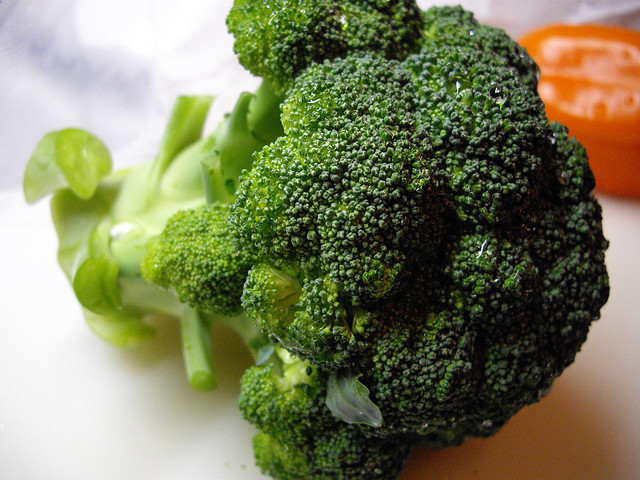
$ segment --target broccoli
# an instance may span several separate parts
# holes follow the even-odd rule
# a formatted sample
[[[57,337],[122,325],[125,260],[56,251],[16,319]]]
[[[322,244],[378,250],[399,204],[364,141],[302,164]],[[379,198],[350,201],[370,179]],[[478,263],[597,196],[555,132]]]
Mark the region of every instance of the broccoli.
[[[25,194],[30,202],[54,190],[54,218],[60,241],[60,261],[93,328],[110,341],[124,345],[150,335],[145,316],[161,312],[181,318],[185,363],[193,386],[210,389],[216,384],[209,356],[211,323],[223,321],[237,330],[253,351],[256,362],[242,377],[239,407],[246,419],[259,429],[253,443],[257,465],[278,479],[396,479],[414,445],[449,448],[471,437],[491,436],[522,408],[541,399],[578,353],[609,294],[601,213],[586,152],[561,124],[548,121],[537,90],[538,66],[504,31],[481,24],[461,7],[434,7],[422,12],[412,0],[301,0],[297,2],[236,0],[227,20],[240,62],[263,81],[254,94],[242,93],[234,109],[209,136],[201,132],[210,99],[182,99],[178,103],[157,159],[132,170],[111,173],[107,147],[85,131],[67,130],[45,138],[26,169]]]
[[[426,11],[418,50],[393,59],[374,51],[355,51],[308,65],[291,83],[282,106],[283,135],[257,153],[252,169],[243,175],[229,214],[229,227],[241,246],[260,259],[249,272],[241,302],[272,341],[325,372],[368,392],[368,396],[356,395],[361,407],[376,405],[382,418],[366,418],[358,427],[366,437],[383,441],[401,434],[407,441],[438,447],[455,446],[471,436],[490,436],[524,406],[536,402],[548,392],[554,379],[573,361],[610,291],[603,256],[608,244],[602,233],[600,208],[592,193],[594,183],[585,151],[560,124],[548,122],[536,90],[537,66],[502,30],[480,25],[468,11],[446,7]],[[247,417],[266,435],[289,420],[282,418],[266,425],[241,403]],[[266,468],[277,478],[293,478],[279,465]],[[348,422],[356,415],[339,407],[333,414]],[[267,442],[260,436],[257,458]],[[253,393],[255,385],[243,386]]]
[[[368,436],[357,424],[349,424],[335,417],[325,405],[328,381],[327,372],[320,369],[297,357],[291,355],[277,346],[268,363],[250,368],[244,375],[241,381],[242,387],[239,404],[246,418],[260,429],[254,440],[257,463],[264,470],[283,480],[307,478],[331,480],[382,479],[395,478],[401,471],[409,455],[411,443],[402,435],[391,435],[383,439]]]
[[[459,47],[470,47],[474,49],[476,57],[483,63],[496,63],[513,70],[520,79],[523,86],[528,86],[535,90],[537,86],[539,75],[538,67],[522,46],[510,38],[505,31],[478,22],[472,12],[465,10],[459,6],[445,6],[443,7],[433,7],[423,12],[422,43],[437,44],[442,46]]]
[[[180,210],[169,219],[160,235],[152,240],[147,247],[141,263],[141,273],[143,277],[161,287],[174,290],[180,302],[207,311],[228,315],[233,315],[241,312],[240,300],[246,275],[252,263],[252,259],[244,251],[236,249],[230,237],[226,224],[228,205],[213,203],[194,209]]]
[[[277,93],[284,93],[299,74],[310,65],[329,59],[339,58],[350,52],[367,52],[376,51],[389,58],[401,58],[416,49],[422,26],[421,11],[412,0],[299,0],[294,3],[286,0],[273,0],[262,2],[250,0],[236,0],[227,18],[229,30],[235,37],[235,50],[242,65],[255,75],[270,81]]]

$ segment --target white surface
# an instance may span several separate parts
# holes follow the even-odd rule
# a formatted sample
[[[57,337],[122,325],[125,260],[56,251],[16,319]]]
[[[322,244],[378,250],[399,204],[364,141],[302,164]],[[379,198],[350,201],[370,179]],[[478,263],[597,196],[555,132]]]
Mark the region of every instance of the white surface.
[[[211,93],[217,95],[212,121],[231,108],[239,91],[253,88],[257,82],[237,66],[223,22],[230,0],[124,0],[105,2],[94,0],[3,0],[0,4],[0,187],[0,274],[0,303],[3,307],[0,341],[0,480],[248,479],[262,478],[254,468],[250,440],[253,431],[239,416],[233,401],[238,391],[237,381],[248,360],[235,338],[221,331],[220,354],[240,356],[232,371],[220,371],[221,389],[208,395],[190,390],[183,375],[175,324],[160,325],[158,341],[137,350],[123,351],[102,343],[85,327],[73,295],[55,261],[55,240],[46,202],[27,208],[17,188],[27,159],[39,138],[47,131],[73,125],[91,129],[112,148],[117,168],[152,156],[175,94]],[[640,443],[640,297],[637,293],[640,273],[640,202],[603,197],[606,232],[612,243],[607,258],[612,281],[611,298],[576,362],[561,378],[547,398],[516,416],[495,438],[469,441],[461,448],[438,452],[416,452],[403,479],[584,480],[635,480],[640,478],[640,459],[636,451]],[[639,27],[640,2],[635,0],[514,2],[510,0],[462,1],[483,20],[504,27],[514,35],[547,20],[600,20]],[[607,5],[605,15],[597,5]]]

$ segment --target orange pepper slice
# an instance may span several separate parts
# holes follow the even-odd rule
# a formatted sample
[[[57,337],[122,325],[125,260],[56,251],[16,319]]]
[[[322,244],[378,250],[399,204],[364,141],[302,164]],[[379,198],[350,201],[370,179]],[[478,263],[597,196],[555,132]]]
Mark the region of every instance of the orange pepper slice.
[[[547,116],[552,120],[556,120],[568,127],[571,135],[575,136],[585,147],[596,179],[596,189],[603,192],[636,196],[640,196],[640,32],[617,27],[598,25],[552,25],[535,30],[523,36],[519,41],[540,68],[539,94],[545,103]]]

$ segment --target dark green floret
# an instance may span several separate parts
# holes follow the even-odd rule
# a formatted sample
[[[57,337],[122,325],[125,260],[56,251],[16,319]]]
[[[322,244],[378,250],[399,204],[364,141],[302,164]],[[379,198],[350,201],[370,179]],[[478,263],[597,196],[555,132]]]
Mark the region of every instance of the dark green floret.
[[[274,265],[294,263],[311,275],[326,276],[337,285],[338,291],[356,306],[363,301],[385,298],[401,283],[406,266],[416,259],[433,253],[441,235],[443,203],[438,190],[440,181],[432,164],[429,139],[419,131],[416,119],[418,97],[409,72],[401,63],[370,56],[352,56],[312,67],[299,77],[283,105],[282,120],[286,134],[257,154],[254,168],[243,177],[228,219],[231,230],[250,251]]]
[[[282,480],[306,479],[333,480],[353,480],[370,479],[383,480],[397,477],[408,458],[411,443],[401,436],[391,436],[384,438],[367,437],[357,424],[349,424],[336,418],[325,405],[327,378],[327,373],[294,356],[277,348],[269,364],[250,368],[244,375],[241,382],[240,408],[245,418],[260,429],[254,440],[254,446],[258,466],[269,475]]]
[[[268,0],[262,1],[236,0],[227,20],[230,32],[235,36],[235,50],[241,63],[253,74],[271,81],[278,92],[284,93],[296,77],[310,65],[332,59],[343,57],[350,53],[372,52],[388,58],[402,58],[416,49],[422,25],[420,11],[415,2],[404,0],[350,0],[346,1],[296,0]]]
[[[424,50],[431,49],[432,45],[455,47],[469,47],[475,50],[478,63],[499,66],[510,70],[520,78],[522,85],[530,88],[535,92],[539,76],[539,68],[523,48],[502,29],[480,23],[471,11],[466,10],[459,6],[434,6],[423,12],[423,27],[421,44]]]
[[[453,47],[436,44],[407,59],[407,66],[413,72],[420,103],[417,110],[418,122],[425,136],[433,142],[433,160],[445,171],[453,207],[461,220],[479,223],[497,223],[519,221],[514,216],[537,196],[543,162],[549,156],[551,132],[544,111],[544,103],[519,78],[512,70],[501,65],[487,63],[478,58],[478,51],[472,47]]]

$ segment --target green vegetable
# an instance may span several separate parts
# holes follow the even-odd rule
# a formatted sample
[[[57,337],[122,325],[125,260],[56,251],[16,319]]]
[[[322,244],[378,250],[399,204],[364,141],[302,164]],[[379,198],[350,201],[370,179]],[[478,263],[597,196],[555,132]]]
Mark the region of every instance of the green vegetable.
[[[257,464],[264,470],[273,474],[277,478],[303,478],[329,480],[342,480],[362,478],[383,480],[397,477],[409,455],[411,448],[403,435],[393,435],[383,438],[371,437],[357,425],[348,423],[334,416],[325,404],[329,380],[328,373],[288,353],[280,347],[276,347],[275,353],[267,364],[250,368],[243,377],[239,405],[246,418],[260,429],[254,440]]]
[[[125,172],[108,173],[109,156],[93,137],[84,133],[58,133],[44,139],[26,170],[25,195],[30,201],[54,190],[53,214],[60,241],[59,260],[86,312],[87,323],[102,337],[125,346],[150,336],[146,315],[161,313],[181,318],[185,364],[192,385],[201,389],[214,388],[210,332],[213,322],[225,322],[239,331],[257,360],[242,378],[239,405],[244,417],[260,430],[253,443],[258,466],[278,479],[396,479],[413,446],[451,447],[470,437],[492,435],[520,409],[541,399],[581,348],[609,293],[601,215],[585,150],[562,125],[548,121],[536,89],[538,67],[504,31],[480,24],[461,7],[435,7],[422,12],[411,0],[311,1],[294,2],[237,0],[227,19],[241,63],[264,81],[255,93],[242,93],[234,109],[210,135],[200,135],[210,99],[180,98],[156,160]]]
[[[330,411],[351,422],[373,404],[380,412],[358,424],[359,432],[381,441],[402,434],[407,442],[442,447],[459,444],[468,437],[493,435],[521,407],[538,401],[575,356],[609,294],[604,258],[607,243],[602,234],[600,208],[591,193],[594,183],[584,149],[558,124],[549,122],[535,88],[538,67],[503,31],[478,24],[471,14],[457,7],[426,10],[420,48],[402,58],[389,58],[377,51],[356,51],[307,66],[289,86],[282,107],[283,135],[257,153],[253,168],[244,174],[229,214],[229,228],[242,247],[261,260],[249,272],[242,299],[244,307],[273,341],[328,374]],[[276,426],[259,421],[240,403],[249,420],[281,444],[295,445]],[[347,392],[337,389],[335,372],[360,371],[357,382],[342,382]],[[278,463],[264,468],[277,478],[314,478],[294,474]],[[258,458],[265,458],[263,441],[256,451]],[[243,384],[252,396],[256,387]]]
[[[226,227],[227,205],[215,203],[188,210],[182,210],[173,215],[166,224],[162,233],[148,245],[141,264],[141,272],[143,277],[161,287],[174,290],[180,302],[201,310],[228,315],[240,314],[242,310],[240,303],[244,282],[252,263],[252,258],[236,248]]]
[[[375,427],[381,426],[383,421],[379,408],[373,403],[369,397],[370,393],[366,386],[359,381],[360,373],[355,373],[349,370],[340,370],[332,371],[329,377],[327,386],[326,405],[335,417],[350,424],[363,424]]]
[[[272,0],[263,2],[251,0],[236,0],[227,18],[228,29],[235,37],[234,48],[240,61],[250,72],[271,82],[277,92],[284,93],[294,79],[309,65],[344,56],[351,52],[363,52],[376,51],[389,58],[401,58],[417,48],[422,23],[420,10],[413,1],[399,0],[298,0],[293,3],[288,0]]]
[[[60,188],[68,187],[80,198],[86,200],[92,197],[100,181],[111,169],[111,156],[106,146],[98,139],[88,132],[78,129],[69,128],[45,135],[36,148],[26,168],[24,187],[24,192],[27,202],[32,203]]]

